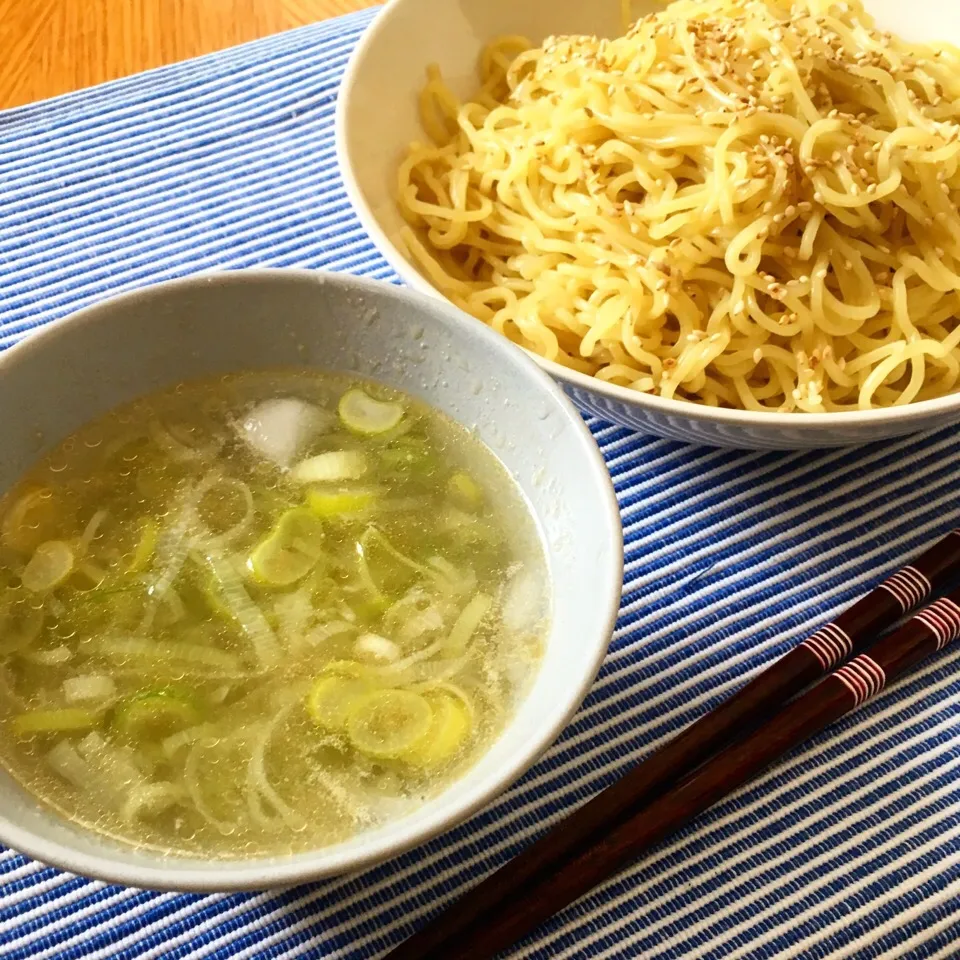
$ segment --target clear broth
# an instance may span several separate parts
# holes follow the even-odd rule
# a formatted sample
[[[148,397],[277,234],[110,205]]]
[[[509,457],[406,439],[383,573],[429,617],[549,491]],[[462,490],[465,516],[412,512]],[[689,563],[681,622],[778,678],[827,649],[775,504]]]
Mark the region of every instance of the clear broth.
[[[0,761],[34,796],[77,822],[130,843],[178,855],[229,857],[291,853],[329,844],[403,814],[462,775],[498,736],[537,671],[549,607],[546,566],[535,524],[519,490],[492,453],[471,433],[412,398],[371,383],[310,371],[283,370],[191,383],[136,401],[89,424],[53,449],[0,502]],[[337,408],[348,391],[360,391],[360,421],[347,426]]]

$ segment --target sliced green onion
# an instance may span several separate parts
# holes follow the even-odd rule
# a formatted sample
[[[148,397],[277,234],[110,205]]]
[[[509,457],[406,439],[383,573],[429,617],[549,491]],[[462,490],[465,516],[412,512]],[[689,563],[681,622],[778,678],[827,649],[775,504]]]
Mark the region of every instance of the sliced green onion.
[[[40,544],[27,564],[22,575],[22,584],[26,590],[37,593],[50,591],[67,579],[73,570],[75,559],[73,550],[69,544],[63,541],[51,540]]]
[[[314,613],[314,604],[311,598],[309,587],[304,586],[292,592],[279,594],[273,606],[274,617],[278,632],[283,640],[288,652],[299,650],[300,646]]]
[[[338,405],[338,413],[341,421],[347,429],[357,434],[368,436],[383,433],[394,428],[403,417],[404,409],[400,403],[389,401],[379,401],[372,397],[362,389],[354,388],[343,394]]]
[[[156,549],[159,536],[159,526],[153,519],[147,519],[142,523],[139,540],[133,554],[127,566],[127,573],[140,573],[147,569]]]
[[[354,703],[372,690],[371,684],[366,680],[358,676],[350,676],[337,673],[327,673],[316,680],[307,696],[306,703],[307,712],[316,725],[326,730],[338,732],[345,730],[347,718]]]
[[[22,713],[13,717],[11,721],[11,725],[14,735],[21,737],[26,737],[42,734],[60,732],[89,730],[98,724],[100,715],[97,711],[83,708],[66,708],[55,710],[39,710]]]
[[[200,760],[205,750],[222,749],[221,739],[214,737],[210,738],[198,740],[192,746],[185,760],[183,781],[189,797],[198,813],[224,836],[230,836],[237,830],[238,822],[219,818],[206,802],[201,782]],[[220,760],[221,764],[226,760]]]
[[[393,689],[376,691],[364,695],[351,704],[347,718],[347,733],[352,744],[362,752],[370,756],[386,759],[397,758],[416,748],[429,732],[433,724],[433,712],[426,698],[410,691]]]
[[[476,588],[476,576],[472,569],[467,568],[462,572],[445,558],[438,556],[433,556],[428,559],[427,564],[434,571],[431,575],[439,588],[445,593],[451,593],[461,594],[471,592]]]
[[[376,527],[370,525],[361,537],[360,541],[365,550],[369,550],[372,546],[376,545],[382,548],[395,560],[412,570],[429,577],[432,572],[429,568],[407,556],[395,548],[381,531]]]
[[[355,548],[359,578],[368,596],[368,605],[372,605],[371,613],[382,614],[389,606],[389,601],[383,593],[372,574],[364,546],[362,541],[355,544]],[[358,604],[354,603],[353,608],[355,614],[362,614],[358,608]]]
[[[470,734],[472,726],[471,714],[465,704],[457,697],[445,691],[428,692],[425,696],[433,712],[432,724],[427,734],[402,755],[402,759],[411,764],[424,767],[437,766],[451,759],[458,753]]]
[[[380,451],[379,457],[381,465],[390,472],[404,476],[431,477],[439,467],[439,460],[423,438],[413,437],[401,437]]]
[[[295,831],[301,831],[307,827],[307,820],[295,809],[285,802],[270,782],[266,768],[266,752],[275,730],[280,726],[295,707],[295,703],[291,703],[280,709],[273,719],[269,721],[254,742],[247,770],[247,794],[248,808],[253,819],[269,829],[277,825],[277,821],[263,808],[263,800],[267,801],[274,809],[282,822]]]
[[[102,509],[95,512],[93,516],[85,528],[77,544],[77,554],[81,556],[86,553],[96,537],[100,527],[108,515],[108,511]]]
[[[110,799],[106,789],[106,785],[99,784],[87,764],[79,754],[74,746],[68,740],[61,740],[48,752],[46,758],[49,765],[55,772],[74,786],[82,790],[107,794],[103,799]]]
[[[207,554],[205,559],[216,579],[224,603],[250,642],[259,665],[263,668],[273,667],[279,660],[281,655],[280,646],[274,633],[259,607],[255,604],[246,590],[239,574],[230,561],[224,558]]]
[[[194,494],[195,509],[198,523],[203,528],[200,535],[207,549],[223,546],[235,540],[246,531],[254,519],[255,513],[253,495],[248,485],[240,480],[211,473],[197,487]],[[226,499],[225,494],[230,491],[238,496],[242,512],[235,520],[232,516],[219,530],[211,530],[209,511],[204,509],[204,500],[210,492],[216,490],[218,494],[214,499],[214,512],[224,509]]]
[[[67,678],[62,685],[65,700],[70,703],[86,701],[106,701],[114,697],[116,693],[116,685],[112,678],[106,675],[91,674]]]
[[[218,453],[223,444],[219,437],[203,438],[196,435],[199,431],[186,425],[164,424],[159,421],[152,421],[149,427],[150,436],[157,445],[174,459],[180,461],[209,460]]]
[[[144,691],[122,702],[114,711],[113,724],[115,729],[127,736],[136,739],[153,739],[167,736],[186,727],[196,726],[202,718],[202,712],[190,693],[177,688],[166,687]]]
[[[180,574],[190,552],[192,536],[198,520],[195,507],[196,491],[192,491],[183,499],[181,508],[174,523],[162,531],[155,546],[153,566],[158,573],[148,589],[149,596],[159,598],[169,589]]]
[[[366,512],[377,500],[379,493],[376,489],[367,487],[329,489],[317,488],[311,489],[307,494],[306,500],[308,508],[317,516],[325,518],[350,517]]]
[[[132,638],[100,641],[99,648],[104,655],[115,661],[142,660],[159,664],[188,663],[229,672],[238,672],[241,668],[241,663],[238,657],[217,648],[183,642],[160,643],[155,641]]]
[[[468,602],[459,615],[452,628],[444,644],[444,656],[457,656],[463,653],[480,624],[493,605],[492,597],[482,593],[478,593]]]
[[[86,592],[98,590],[108,578],[109,574],[104,568],[88,560],[83,560],[77,565],[71,585],[77,589]]]
[[[256,580],[264,585],[282,587],[289,586],[303,577],[312,569],[322,552],[324,537],[323,523],[309,510],[301,507],[286,511],[268,536],[255,547],[246,564]]]
[[[182,747],[191,745],[203,739],[210,739],[214,737],[218,728],[211,722],[187,729],[179,731],[165,738],[160,745],[164,755],[169,759],[173,759]]]
[[[182,800],[183,790],[165,780],[153,783],[134,786],[125,799],[120,812],[125,821],[132,824],[147,817],[156,817]]]
[[[455,505],[467,510],[476,510],[483,504],[483,492],[480,486],[467,474],[463,472],[456,472],[449,478],[447,486],[448,494]]]
[[[360,628],[355,624],[344,620],[334,620],[316,625],[304,638],[311,646],[317,646],[324,643],[333,637],[356,631]]]
[[[16,550],[26,552],[32,549],[43,539],[45,530],[51,526],[56,509],[51,490],[39,487],[26,493],[9,508],[0,524],[0,540],[5,545]]]
[[[108,743],[97,731],[90,731],[77,745],[78,752],[99,775],[101,779],[106,780],[112,789],[120,788],[126,790],[145,783],[145,777],[134,761],[135,754],[130,748],[118,747]]]
[[[390,662],[399,660],[401,652],[399,646],[389,639],[374,633],[364,633],[358,637],[353,646],[354,652],[358,655],[368,657],[376,661],[385,661]]]
[[[28,649],[21,651],[19,655],[30,662],[46,666],[57,666],[69,662],[73,657],[73,653],[66,645],[62,644],[52,648],[44,648],[36,650]]]
[[[290,479],[299,483],[312,483],[335,482],[360,479],[367,472],[368,466],[367,459],[363,452],[355,450],[337,450],[322,453],[307,459],[293,467],[289,474]]]

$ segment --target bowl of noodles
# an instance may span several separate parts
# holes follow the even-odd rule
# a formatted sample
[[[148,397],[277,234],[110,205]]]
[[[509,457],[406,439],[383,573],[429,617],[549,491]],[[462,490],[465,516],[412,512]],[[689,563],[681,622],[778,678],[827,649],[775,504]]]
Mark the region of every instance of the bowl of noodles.
[[[450,301],[526,350],[563,385],[580,407],[618,424],[674,439],[741,448],[799,448],[859,444],[960,421],[960,53],[946,41],[960,38],[960,7],[932,2],[782,0],[676,0],[672,3],[560,0],[392,0],[364,35],[346,72],[337,115],[338,153],[349,197],[374,243],[406,283]]]

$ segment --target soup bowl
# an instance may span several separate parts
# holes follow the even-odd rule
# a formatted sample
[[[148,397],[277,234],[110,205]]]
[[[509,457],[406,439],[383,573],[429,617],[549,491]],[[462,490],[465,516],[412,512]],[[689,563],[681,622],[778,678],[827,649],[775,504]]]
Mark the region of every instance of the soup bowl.
[[[0,357],[0,493],[8,490],[41,455],[85,423],[138,396],[184,381],[240,371],[296,366],[365,377],[409,393],[474,431],[514,477],[534,518],[547,560],[552,608],[541,667],[505,731],[459,780],[409,814],[343,841],[297,855],[217,860],[164,855],[113,840],[69,821],[42,804],[0,769],[0,842],[40,860],[80,874],[146,888],[208,891],[258,888],[291,884],[350,871],[386,860],[465,819],[518,778],[559,735],[586,694],[602,661],[617,613],[622,580],[622,540],[618,509],[608,472],[584,421],[551,380],[524,354],[479,323],[466,322],[457,311],[436,299],[372,281],[300,271],[252,271],[209,275],[167,283],[108,300],[46,327]]]
[[[405,282],[436,297],[442,296],[409,258],[400,232],[405,223],[396,205],[397,169],[410,143],[426,139],[419,120],[418,99],[428,65],[437,63],[449,88],[463,101],[477,91],[476,64],[485,45],[499,36],[520,35],[537,44],[550,35],[586,34],[609,38],[622,33],[621,3],[615,0],[390,0],[361,38],[347,67],[337,105],[337,152],[347,193],[360,221],[377,248]],[[960,393],[897,407],[838,413],[783,413],[726,409],[646,394],[575,371],[538,356],[535,361],[559,381],[580,407],[612,422],[650,434],[701,444],[748,449],[799,449],[867,443],[960,421]],[[945,40],[960,43],[960,4],[929,0],[864,0],[864,5],[882,27],[913,41]],[[657,0],[634,0],[630,5],[633,18],[662,8]]]

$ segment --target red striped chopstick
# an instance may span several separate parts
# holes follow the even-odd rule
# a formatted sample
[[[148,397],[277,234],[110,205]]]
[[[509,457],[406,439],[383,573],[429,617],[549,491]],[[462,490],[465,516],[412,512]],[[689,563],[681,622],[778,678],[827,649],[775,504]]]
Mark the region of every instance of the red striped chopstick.
[[[889,682],[960,636],[960,590],[931,604],[880,641],[813,687],[777,713],[773,722],[715,755],[685,780],[669,790],[545,878],[531,891],[501,908],[497,915],[468,930],[453,954],[459,960],[488,960],[613,874],[755,775],[781,756],[877,694]],[[415,955],[422,960],[431,960],[440,954],[420,951]]]
[[[743,737],[789,700],[924,601],[952,575],[960,572],[960,530],[955,530],[746,684],[741,690],[694,723],[611,786],[598,794],[540,839],[494,873],[387,956],[393,960],[440,960],[455,956],[460,960],[493,956],[472,947],[487,942],[497,931],[530,930],[535,924],[524,919],[535,914],[541,921],[566,904],[555,897],[566,889],[559,877],[566,877],[568,864],[584,856],[590,864],[595,850],[610,850],[610,838],[638,811],[687,776],[732,739]],[[860,656],[849,667],[856,675],[863,669]],[[582,889],[581,894],[605,877],[605,872]],[[544,913],[542,904],[558,904]],[[688,820],[705,806],[687,815]]]

